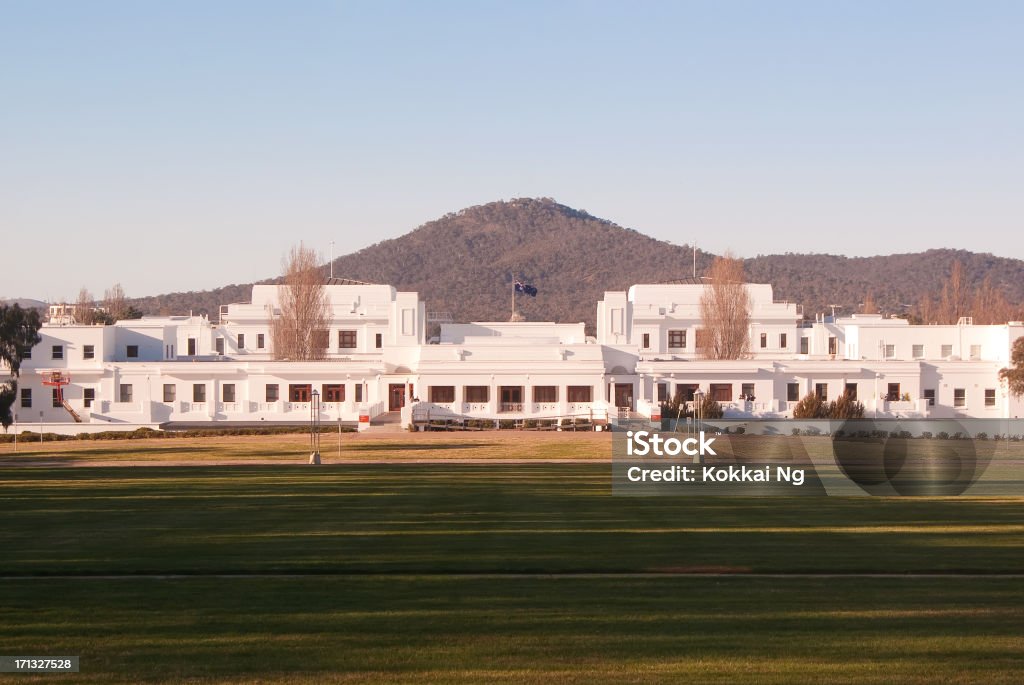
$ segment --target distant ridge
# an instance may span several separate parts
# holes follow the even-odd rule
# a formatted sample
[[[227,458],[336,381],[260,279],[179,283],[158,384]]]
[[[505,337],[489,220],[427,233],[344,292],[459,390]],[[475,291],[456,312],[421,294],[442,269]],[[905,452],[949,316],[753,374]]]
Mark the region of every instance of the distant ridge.
[[[505,200],[467,208],[429,222],[398,238],[386,240],[334,260],[334,274],[347,279],[390,284],[401,290],[419,291],[430,311],[449,312],[456,321],[509,319],[513,274],[520,275],[540,290],[537,298],[519,298],[519,309],[528,319],[594,323],[596,304],[606,290],[623,290],[635,283],[667,281],[691,277],[692,255],[689,247],[666,243],[546,198]],[[868,257],[848,257],[819,254],[781,254],[760,256],[745,260],[749,281],[773,284],[776,298],[804,304],[806,315],[829,311],[832,304],[840,305],[839,313],[853,313],[869,292],[882,312],[903,313],[927,294],[933,296],[940,292],[954,260],[962,261],[969,280],[977,285],[987,276],[1014,303],[1024,302],[1024,261],[951,249],[933,249],[918,253]],[[239,284],[208,291],[197,291],[134,299],[131,303],[146,313],[207,313],[214,316],[221,304],[249,300],[251,284]],[[714,255],[698,251],[697,275],[707,268]]]
[[[25,309],[31,309],[48,310],[48,304],[42,301],[28,298],[0,298],[0,305],[12,305],[16,304]]]

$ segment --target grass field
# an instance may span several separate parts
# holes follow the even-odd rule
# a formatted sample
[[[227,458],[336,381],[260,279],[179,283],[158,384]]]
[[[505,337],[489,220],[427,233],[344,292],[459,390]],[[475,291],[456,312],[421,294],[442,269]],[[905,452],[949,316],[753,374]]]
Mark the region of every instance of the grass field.
[[[0,676],[0,682],[267,682],[877,682],[1019,682],[1024,668],[1024,578],[1004,574],[1024,574],[1024,499],[611,498],[608,465],[604,435],[530,437],[529,445],[515,435],[391,436],[348,445],[351,461],[395,458],[399,463],[301,465],[306,444],[297,436],[106,443],[60,443],[0,460],[0,654],[79,654],[83,672],[64,676]],[[496,463],[524,449],[531,452],[528,464]],[[872,577],[868,573],[944,574]],[[112,463],[175,466],[99,466]],[[437,457],[442,463],[407,463]]]

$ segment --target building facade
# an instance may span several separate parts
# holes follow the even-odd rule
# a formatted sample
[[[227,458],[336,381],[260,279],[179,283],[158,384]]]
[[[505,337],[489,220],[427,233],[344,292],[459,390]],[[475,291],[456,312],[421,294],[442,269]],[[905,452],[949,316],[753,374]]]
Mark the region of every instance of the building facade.
[[[41,341],[23,362],[15,409],[20,427],[70,433],[118,429],[231,425],[271,425],[309,422],[314,390],[320,397],[321,421],[352,424],[391,415],[406,423],[415,418],[512,419],[605,418],[622,413],[657,417],[662,402],[677,396],[688,402],[699,389],[722,404],[727,418],[788,418],[799,399],[811,392],[828,401],[848,392],[864,403],[868,417],[1011,418],[1022,415],[1021,399],[1011,397],[997,372],[1010,364],[1011,343],[1024,334],[1022,322],[977,327],[967,318],[952,326],[915,326],[902,319],[863,315],[805,321],[798,305],[774,301],[771,285],[751,284],[750,354],[738,361],[703,360],[696,347],[701,328],[699,301],[706,286],[698,284],[640,284],[624,292],[607,292],[597,306],[597,337],[586,337],[584,325],[518,321],[441,324],[440,334],[427,342],[427,316],[417,293],[402,292],[385,285],[327,285],[330,314],[326,359],[315,361],[274,360],[270,321],[280,313],[279,285],[254,285],[251,302],[224,305],[216,322],[200,316],[147,317],[106,326],[79,326],[65,310],[40,329]],[[59,389],[47,384],[56,372],[68,383]]]

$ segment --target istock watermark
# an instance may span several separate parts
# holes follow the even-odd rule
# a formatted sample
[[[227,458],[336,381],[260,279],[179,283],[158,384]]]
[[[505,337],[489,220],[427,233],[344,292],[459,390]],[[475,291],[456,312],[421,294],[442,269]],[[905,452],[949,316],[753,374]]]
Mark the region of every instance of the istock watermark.
[[[764,420],[720,420],[684,426],[690,430],[673,431],[645,422],[621,423],[613,427],[612,494],[631,496],[941,496],[1024,496],[1024,421],[1000,419],[855,419],[842,421]]]

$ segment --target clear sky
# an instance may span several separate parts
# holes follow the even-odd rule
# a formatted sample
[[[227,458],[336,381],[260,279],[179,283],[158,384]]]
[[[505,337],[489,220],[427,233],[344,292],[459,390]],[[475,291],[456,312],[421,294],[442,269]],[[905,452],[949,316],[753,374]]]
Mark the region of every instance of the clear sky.
[[[44,2],[0,1],[0,297],[73,298],[83,284],[98,294],[118,280],[130,296],[210,287],[276,275],[284,252],[300,239],[324,252],[348,253],[469,205],[522,196],[546,196],[656,237],[739,254],[813,251],[865,256],[955,246],[1024,259],[1024,2],[858,1],[752,2],[272,2]]]

